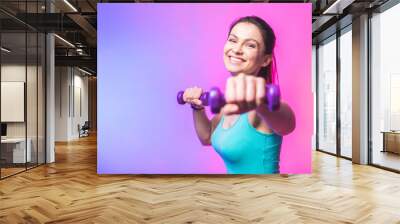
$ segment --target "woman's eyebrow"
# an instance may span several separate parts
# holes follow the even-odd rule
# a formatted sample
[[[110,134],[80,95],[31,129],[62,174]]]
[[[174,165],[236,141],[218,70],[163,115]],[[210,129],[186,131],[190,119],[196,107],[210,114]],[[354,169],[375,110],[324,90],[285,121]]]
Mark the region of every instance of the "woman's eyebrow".
[[[244,40],[247,41],[253,41],[257,43],[259,46],[259,42],[257,40],[250,38]]]
[[[237,36],[233,34],[229,34],[229,36],[234,36],[232,37],[239,38]]]

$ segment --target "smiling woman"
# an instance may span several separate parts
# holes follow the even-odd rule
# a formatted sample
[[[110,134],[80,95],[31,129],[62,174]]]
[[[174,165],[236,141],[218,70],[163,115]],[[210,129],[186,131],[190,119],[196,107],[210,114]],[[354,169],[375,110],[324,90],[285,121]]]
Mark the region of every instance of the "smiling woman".
[[[204,110],[204,106],[199,98],[203,92],[202,88],[195,87],[186,89],[183,95],[183,101],[192,104],[195,128],[199,139],[203,145],[212,145],[223,160],[228,173],[235,174],[256,174],[279,173],[280,150],[282,143],[282,136],[291,133],[295,127],[295,117],[291,108],[284,102],[280,102],[280,109],[276,111],[268,111],[265,100],[266,95],[265,86],[276,81],[273,70],[274,60],[273,51],[275,44],[275,35],[271,27],[261,18],[254,16],[249,16],[238,19],[231,25],[226,43],[224,47],[223,56],[225,67],[233,76],[227,79],[225,92],[226,102],[220,113],[213,117],[210,122]]]

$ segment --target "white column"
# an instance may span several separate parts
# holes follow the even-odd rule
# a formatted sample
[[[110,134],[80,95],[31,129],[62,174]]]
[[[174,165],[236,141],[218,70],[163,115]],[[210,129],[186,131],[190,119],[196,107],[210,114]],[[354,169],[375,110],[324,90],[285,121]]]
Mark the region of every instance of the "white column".
[[[352,80],[352,93],[353,97],[352,104],[352,159],[354,163],[361,164],[368,164],[368,88],[368,47],[368,15],[364,14],[359,17],[353,19],[352,30],[352,44],[353,48],[352,63],[352,71],[353,75]]]
[[[46,163],[51,163],[55,162],[55,147],[54,143],[55,127],[55,45],[54,34],[50,33],[46,35],[46,97]],[[53,4],[48,0],[46,6],[47,8],[47,12],[53,12],[54,8]]]

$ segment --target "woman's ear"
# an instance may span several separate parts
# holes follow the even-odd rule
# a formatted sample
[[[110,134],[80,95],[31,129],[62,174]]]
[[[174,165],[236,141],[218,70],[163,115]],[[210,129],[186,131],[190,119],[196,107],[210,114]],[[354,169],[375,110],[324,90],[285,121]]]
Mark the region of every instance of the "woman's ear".
[[[266,55],[264,58],[264,63],[263,61],[262,67],[265,67],[269,65],[272,61],[272,55]]]

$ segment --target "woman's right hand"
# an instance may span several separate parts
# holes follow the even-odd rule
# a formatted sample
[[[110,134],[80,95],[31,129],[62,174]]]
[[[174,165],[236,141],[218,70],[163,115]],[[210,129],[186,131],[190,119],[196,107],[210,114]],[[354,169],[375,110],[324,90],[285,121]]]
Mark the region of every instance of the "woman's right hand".
[[[202,101],[200,99],[201,94],[202,96],[203,90],[200,88],[195,86],[195,87],[188,88],[184,91],[183,98],[184,102],[198,106],[203,106],[205,105],[202,105]]]

